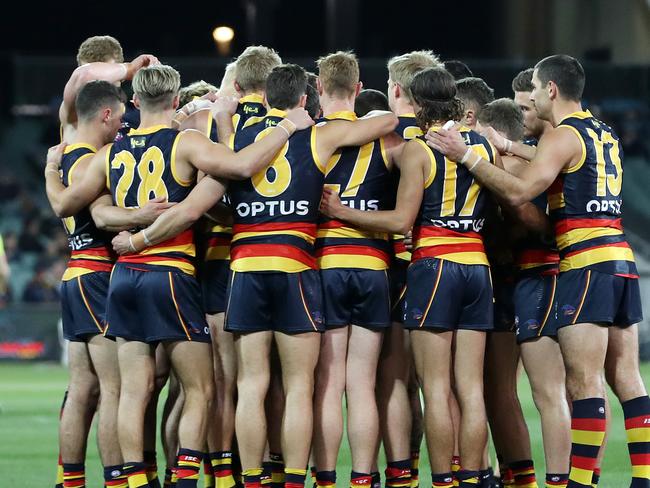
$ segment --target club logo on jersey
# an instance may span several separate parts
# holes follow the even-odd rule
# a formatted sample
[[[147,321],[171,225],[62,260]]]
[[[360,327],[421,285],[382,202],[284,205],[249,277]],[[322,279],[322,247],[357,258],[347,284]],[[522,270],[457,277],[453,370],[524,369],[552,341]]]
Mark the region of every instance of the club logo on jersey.
[[[576,308],[573,306],[568,304],[564,304],[561,309],[564,316],[571,316],[576,312]]]
[[[318,311],[315,311],[311,313],[311,314],[313,321],[318,324],[322,324],[324,321],[322,313]]]
[[[528,330],[536,330],[538,329],[540,325],[538,321],[534,319],[529,319],[531,320],[526,321],[524,325],[527,329]]]
[[[416,308],[411,311],[411,317],[415,320],[421,320],[423,316],[423,311],[417,308]]]
[[[240,217],[256,216],[262,214],[271,216],[280,215],[307,215],[309,212],[309,201],[305,200],[297,201],[272,200],[263,202],[242,202],[237,205],[236,210]]]

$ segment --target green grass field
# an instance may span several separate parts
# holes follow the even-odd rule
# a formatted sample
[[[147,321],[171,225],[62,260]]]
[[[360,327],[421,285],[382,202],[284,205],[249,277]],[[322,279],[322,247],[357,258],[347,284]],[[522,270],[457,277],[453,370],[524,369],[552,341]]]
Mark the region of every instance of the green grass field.
[[[53,486],[57,456],[57,424],[59,408],[67,380],[67,371],[59,365],[47,364],[6,364],[0,364],[0,480],[3,487],[37,488]],[[605,457],[600,488],[619,488],[629,486],[630,468],[626,445],[622,412],[616,400],[612,397],[613,420]],[[533,404],[527,380],[524,375],[520,385],[520,396],[529,427],[538,476],[543,477],[544,470],[542,445],[538,414]],[[92,487],[102,486],[102,471],[98,456],[93,432],[88,449],[86,466],[88,485]],[[344,442],[339,459],[339,486],[346,486],[350,465],[349,447]],[[421,473],[422,486],[428,486],[430,481],[425,452],[423,447]],[[642,371],[647,383],[650,378],[650,363],[643,365]],[[159,453],[159,467],[164,469],[164,462]]]

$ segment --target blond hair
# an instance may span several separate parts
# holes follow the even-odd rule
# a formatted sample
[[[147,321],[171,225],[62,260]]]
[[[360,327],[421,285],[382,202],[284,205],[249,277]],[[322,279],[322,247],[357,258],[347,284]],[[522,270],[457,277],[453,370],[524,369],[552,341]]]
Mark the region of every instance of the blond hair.
[[[223,95],[237,97],[237,93],[235,89],[234,84],[236,76],[236,61],[233,61],[226,66],[223,78],[222,78],[219,90]]]
[[[263,46],[249,46],[240,54],[235,63],[235,80],[243,91],[264,91],[267,77],[273,69],[283,63],[276,50]]]
[[[179,106],[181,107],[185,105],[191,101],[195,98],[200,97],[211,91],[216,92],[218,91],[217,87],[203,80],[198,80],[185,87],[181,88],[179,94]]]
[[[323,89],[327,94],[339,97],[346,98],[354,95],[359,78],[359,67],[356,55],[351,51],[339,51],[317,59],[317,63],[319,76]]]
[[[166,65],[155,65],[140,69],[133,78],[132,85],[134,93],[139,99],[141,104],[144,109],[154,111],[163,110],[170,107],[174,98],[178,94],[180,87],[180,75],[177,70],[170,66]]]
[[[407,98],[412,104],[413,100],[410,88],[412,81],[417,74],[425,69],[430,68],[442,67],[443,65],[439,58],[432,51],[424,50],[414,51],[391,58],[388,62],[387,66],[390,80],[400,85]]]
[[[124,62],[123,51],[121,45],[114,37],[107,35],[101,36],[94,36],[83,41],[78,50],[77,57],[77,62],[79,66],[94,62],[106,62],[113,61],[119,63]]]

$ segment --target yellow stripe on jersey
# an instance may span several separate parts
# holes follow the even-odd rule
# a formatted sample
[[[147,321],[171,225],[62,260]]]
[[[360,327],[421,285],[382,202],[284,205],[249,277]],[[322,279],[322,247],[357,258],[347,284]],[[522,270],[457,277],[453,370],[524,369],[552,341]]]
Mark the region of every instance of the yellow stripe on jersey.
[[[311,268],[299,261],[289,258],[274,256],[253,256],[251,257],[244,257],[231,261],[230,270],[240,272],[266,270],[264,271],[278,271],[290,273],[305,271]]]
[[[107,148],[106,153],[105,161],[106,183],[106,188],[110,190],[111,188],[110,180],[111,166],[111,160],[110,158],[111,154],[111,150],[113,143],[110,143]]]
[[[572,130],[574,132],[581,144],[581,157],[579,161],[576,165],[570,167],[562,170],[562,173],[572,173],[578,171],[582,167],[586,160],[586,146],[584,138],[576,128],[572,126],[563,125],[559,125],[558,128],[563,128]]]
[[[320,269],[343,268],[358,268],[374,270],[385,270],[388,266],[385,260],[374,256],[355,254],[327,254],[317,258],[317,262]]]
[[[171,153],[171,158],[170,165],[172,176],[177,183],[182,186],[187,187],[191,186],[194,182],[194,180],[184,180],[178,176],[177,172],[176,163],[176,159],[177,147],[183,133],[181,130],[176,136],[173,143]]]
[[[437,246],[441,245],[464,244],[482,244],[483,240],[479,238],[461,237],[455,237],[438,236],[434,237],[425,237],[419,238],[415,244],[416,249],[423,247]]]
[[[337,228],[319,228],[317,231],[317,238],[354,238],[375,239],[388,240],[388,234],[381,232],[366,231],[348,227],[339,227]]]
[[[147,135],[152,134],[162,129],[167,129],[171,126],[163,124],[159,124],[153,126],[141,128],[133,128],[129,130],[128,136],[143,135]]]
[[[412,139],[419,143],[426,151],[429,157],[430,161],[430,169],[429,174],[424,184],[424,188],[428,188],[433,182],[435,178],[436,174],[436,169],[437,169],[435,157],[433,153],[429,148],[425,141],[418,139]]]
[[[634,256],[631,249],[625,247],[607,246],[583,251],[578,254],[566,257],[560,261],[560,272],[565,272],[574,269],[581,269],[597,263],[620,260],[621,261],[629,261],[634,262]]]
[[[459,252],[455,253],[442,254],[437,256],[437,258],[450,261],[461,264],[469,264],[484,265],[489,266],[489,263],[485,253],[479,252]]]
[[[79,267],[74,267],[73,265],[69,265],[66,269],[62,277],[62,281],[69,281],[84,275],[96,272],[96,271],[91,269]]]
[[[177,246],[158,247],[146,248],[137,254],[144,255],[152,255],[154,256],[160,254],[172,252],[177,252],[182,253],[195,258],[196,252],[194,242],[186,244]]]
[[[112,261],[112,258],[108,256],[102,256],[93,254],[89,254],[75,253],[72,257],[73,263],[75,258],[76,259],[89,259],[95,261]]]
[[[326,174],[326,165],[324,165],[320,159],[318,154],[316,140],[317,130],[317,126],[312,126],[311,131],[310,143],[311,149],[312,157],[316,165],[320,171],[324,174]]]
[[[86,159],[95,155],[95,153],[86,153],[78,158],[69,169],[67,174],[68,186],[72,183],[72,176],[74,169],[76,169],[78,163],[85,159]]]
[[[589,228],[579,228],[570,230],[556,236],[557,247],[561,250],[571,245],[587,240],[607,236],[622,235],[623,233],[620,229],[609,227],[593,227]]]
[[[299,237],[303,239],[309,243],[309,244],[313,244],[315,240],[314,237],[308,234],[297,231],[285,230],[279,230],[275,231],[246,232],[239,232],[232,237],[232,243],[245,238],[257,237],[271,235],[290,235]]]
[[[67,145],[64,149],[63,154],[68,154],[73,151],[77,149],[84,148],[91,150],[93,152],[97,152],[97,149],[93,146],[89,144],[85,143],[75,143],[73,144]]]

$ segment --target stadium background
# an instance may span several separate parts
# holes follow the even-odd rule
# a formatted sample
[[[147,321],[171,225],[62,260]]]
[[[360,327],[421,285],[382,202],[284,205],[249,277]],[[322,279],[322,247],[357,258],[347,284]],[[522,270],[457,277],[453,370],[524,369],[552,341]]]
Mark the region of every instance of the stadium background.
[[[201,78],[218,85],[226,64],[249,44],[264,44],[275,48],[286,62],[294,62],[315,71],[315,58],[337,49],[353,49],[359,57],[364,87],[386,90],[386,61],[390,56],[415,49],[432,49],[443,59],[461,59],[493,88],[497,97],[511,96],[510,81],[515,74],[549,53],[563,52],[580,58],[586,72],[585,106],[616,129],[625,150],[624,224],[639,265],[644,308],[650,317],[650,66],[650,0],[508,0],[404,3],[361,0],[233,0],[206,5],[178,5],[174,8],[146,2],[136,5],[81,2],[14,4],[17,14],[0,18],[0,218],[0,229],[12,273],[8,292],[0,295],[0,440],[0,478],[10,486],[47,486],[52,478],[56,454],[57,411],[67,378],[60,360],[58,285],[69,252],[63,228],[48,207],[43,188],[42,170],[45,151],[59,139],[57,112],[64,84],[74,68],[77,46],[90,35],[111,34],[122,42],[126,61],[146,51],[179,69],[184,85]],[[620,410],[615,407],[614,433],[608,446],[602,486],[621,486],[620,476],[629,470]],[[529,422],[537,467],[543,467],[538,417],[524,376],[521,394]],[[212,30],[221,24],[233,28],[235,37],[228,45],[215,45]],[[640,325],[642,359],[650,361],[650,320]],[[90,484],[100,482],[91,476],[99,473],[96,449],[91,441],[88,451]],[[341,454],[341,473],[348,472],[349,454],[346,447]],[[650,364],[644,364],[644,377],[650,382]]]

